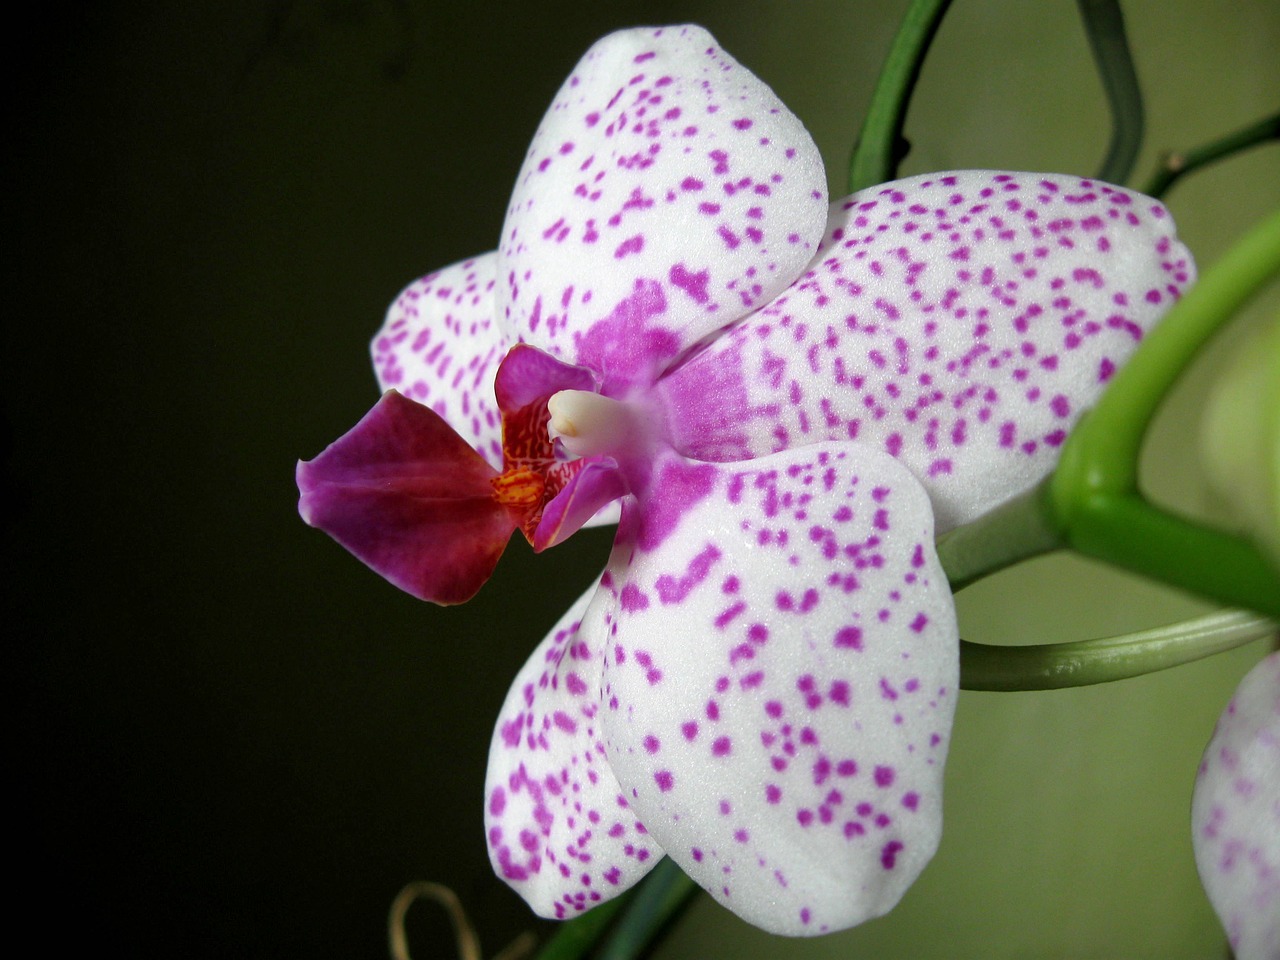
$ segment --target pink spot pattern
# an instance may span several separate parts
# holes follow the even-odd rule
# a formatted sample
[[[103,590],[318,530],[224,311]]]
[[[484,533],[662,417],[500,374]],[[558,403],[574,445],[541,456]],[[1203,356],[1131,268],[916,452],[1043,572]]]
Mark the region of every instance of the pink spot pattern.
[[[803,126],[766,86],[735,61],[701,27],[682,27],[617,32],[594,45],[572,71],[535,135],[511,200],[498,254],[497,318],[508,338],[524,340],[570,362],[586,362],[578,343],[587,328],[632,294],[637,278],[654,285],[663,307],[644,320],[646,329],[668,332],[676,338],[672,355],[774,297],[796,276],[816,250],[826,217],[825,178],[817,148]]]
[[[932,855],[941,831],[941,778],[958,680],[954,612],[935,553],[929,501],[904,467],[885,454],[847,444],[822,443],[718,469],[713,489],[681,518],[682,528],[655,550],[639,551],[627,536],[629,504],[599,603],[613,650],[604,657],[599,725],[609,762],[653,838],[718,899],[761,923],[759,902],[792,904],[788,924],[806,910],[813,932],[835,928],[853,889],[883,903],[897,898]],[[642,638],[649,663],[663,670],[663,694],[654,699],[646,665],[630,653],[627,638]],[[623,591],[664,592],[669,600],[640,609],[620,602]],[[725,582],[743,609],[722,626]],[[780,597],[796,629],[764,629],[762,619],[778,623]],[[748,556],[734,548],[743,538],[755,545]],[[699,860],[679,855],[692,847],[702,852]],[[878,731],[873,743],[860,731]]]
[[[1280,678],[1280,651],[1265,658],[1244,678],[1220,718],[1198,771],[1192,803],[1192,840],[1201,881],[1225,929],[1234,955],[1243,959],[1280,957]]]
[[[881,446],[912,469],[931,495],[940,532],[969,521],[997,503],[1028,489],[1051,468],[1067,432],[1161,314],[1195,278],[1194,264],[1163,207],[1132,192],[1095,181],[1059,176],[965,171],[921,176],[875,188],[833,203],[819,254],[791,288],[663,381],[676,448],[695,459],[740,460],[819,440],[856,439]],[[701,402],[686,402],[695,390]]]
[[[547,637],[517,677],[500,712],[491,750],[485,812],[487,845],[497,873],[524,893],[543,915],[567,919],[627,887],[645,874],[662,854],[631,807],[607,759],[599,725],[601,658],[580,625],[594,590],[579,600]],[[652,737],[640,749],[662,750],[658,740]]]
[[[380,389],[394,389],[438,413],[496,469],[502,468],[501,417],[494,395],[494,377],[508,346],[494,318],[496,254],[487,254],[428,275],[410,284],[390,306],[384,325],[371,343],[372,360]]]

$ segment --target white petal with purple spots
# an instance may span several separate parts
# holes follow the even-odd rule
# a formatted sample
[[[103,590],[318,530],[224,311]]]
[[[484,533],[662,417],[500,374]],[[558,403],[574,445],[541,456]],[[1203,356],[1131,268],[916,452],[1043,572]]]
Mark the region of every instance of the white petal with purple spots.
[[[817,248],[826,218],[825,176],[818,150],[800,122],[762,82],[726,54],[702,27],[680,27],[620,31],[594,44],[564,84],[538,130],[517,181],[500,244],[499,317],[509,334],[602,374],[608,394],[648,380],[698,339],[769,301],[799,275]]]
[[[606,619],[611,641],[605,664],[603,728],[610,760],[628,799],[669,856],[730,910],[769,932],[812,936],[847,927],[889,911],[931,858],[941,834],[943,769],[958,684],[957,629],[950,590],[933,550],[933,528],[927,496],[907,470],[887,455],[858,445],[825,443],[738,465],[685,464],[701,476],[682,485],[676,505],[660,503],[672,487],[656,483],[653,498],[642,500],[644,524],[625,506],[618,545],[602,586],[617,597]]]
[[[933,498],[939,532],[971,520],[1047,476],[1069,431],[1150,327],[1193,278],[1194,266],[1165,209],[1152,199],[1102,183],[1063,176],[965,171],[912,178],[870,189],[834,204],[822,249],[806,274],[772,304],[737,327],[662,381],[673,439],[684,454],[701,459],[738,460],[825,439],[855,439],[888,451],[912,469]]]
[[[599,632],[591,630],[588,603],[596,593],[595,586],[579,599],[540,645],[516,679],[502,709],[491,746],[485,792],[485,814],[488,848],[495,871],[525,898],[539,915],[564,920],[628,889],[663,856],[629,806],[606,759],[599,731],[600,679],[603,660]]]
[[[501,420],[494,394],[494,376],[508,346],[495,320],[494,301],[496,254],[490,253],[442,269],[410,284],[390,306],[385,323],[370,345],[375,371],[381,390],[395,389],[404,395],[427,406],[441,416],[496,469],[502,469]]]
[[[1194,791],[1192,811],[1193,841],[1198,869],[1204,887],[1227,932],[1230,944],[1238,960],[1277,960],[1280,956],[1280,653],[1271,653],[1244,678],[1220,719],[1203,759]]]

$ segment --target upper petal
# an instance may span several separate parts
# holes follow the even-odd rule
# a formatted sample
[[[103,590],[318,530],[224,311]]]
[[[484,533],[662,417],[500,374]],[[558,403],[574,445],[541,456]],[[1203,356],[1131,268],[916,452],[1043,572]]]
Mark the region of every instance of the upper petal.
[[[488,849],[495,871],[541,915],[564,920],[622,892],[643,876],[663,856],[629,806],[606,759],[599,728],[600,680],[605,636],[591,625],[600,623],[600,612],[584,620],[597,588],[593,585],[550,632],[518,675],[503,706],[491,745],[485,791],[485,818]]]
[[[1058,176],[967,171],[918,177],[873,188],[834,204],[823,249],[809,271],[780,298],[667,377],[662,385],[674,443],[690,457],[734,460],[826,439],[857,439],[887,450],[912,469],[933,498],[939,532],[967,522],[1033,485],[1052,469],[1066,435],[1150,327],[1193,278],[1194,266],[1165,208],[1150,198],[1098,182]]]
[[[376,376],[382,390],[393,389],[429,407],[442,417],[495,468],[502,468],[501,425],[493,388],[497,368],[508,346],[496,322],[494,294],[497,254],[490,253],[447,267],[411,283],[390,306],[385,323],[370,345]]]
[[[929,500],[909,472],[886,455],[860,445],[825,443],[743,464],[710,467],[709,482],[681,490],[676,504],[641,503],[644,512],[666,514],[649,546],[628,500],[615,554],[602,585],[618,599],[604,675],[604,733],[611,763],[633,807],[667,853],[727,908],[768,931],[792,935],[814,935],[854,925],[891,909],[931,857],[940,837],[943,769],[958,682],[957,628],[948,584],[935,556]]]
[[[1280,955],[1280,653],[1271,653],[1244,678],[1220,719],[1204,755],[1195,786],[1192,809],[1193,844],[1201,881],[1227,932],[1237,960],[1276,960]]]
[[[589,365],[603,376],[606,393],[649,379],[689,345],[771,299],[797,277],[815,252],[826,219],[825,176],[817,148],[803,127],[766,85],[728,56],[702,27],[622,30],[594,44],[564,84],[535,135],[511,200],[500,248],[499,316],[507,332],[573,362]]]

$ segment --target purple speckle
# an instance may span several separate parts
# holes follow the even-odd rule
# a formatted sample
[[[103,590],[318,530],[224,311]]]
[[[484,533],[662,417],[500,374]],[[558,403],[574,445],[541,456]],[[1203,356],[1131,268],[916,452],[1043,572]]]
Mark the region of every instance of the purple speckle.
[[[644,246],[644,238],[642,234],[637,234],[622,242],[615,250],[614,255],[615,259],[621,259],[630,254],[638,253],[642,251]]]
[[[840,629],[836,634],[833,642],[836,647],[849,649],[862,650],[862,632],[859,627],[850,625]]]
[[[882,867],[886,870],[890,870],[895,867],[897,854],[903,850],[903,844],[896,839],[885,844],[881,851],[881,861]]]

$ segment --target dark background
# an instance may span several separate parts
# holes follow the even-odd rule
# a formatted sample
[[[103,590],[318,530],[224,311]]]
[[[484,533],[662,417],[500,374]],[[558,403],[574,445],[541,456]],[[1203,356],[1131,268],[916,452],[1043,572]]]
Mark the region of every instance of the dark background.
[[[810,125],[827,159],[834,188],[903,3],[617,2],[436,3],[423,0],[54,4],[33,7],[3,66],[12,115],[3,153],[5,505],[4,613],[12,681],[9,768],[14,923],[58,955],[122,947],[129,956],[380,957],[387,904],[404,882],[433,878],[458,891],[491,953],[533,922],[521,902],[489,874],[479,801],[491,723],[517,666],[603,563],[610,534],[592,530],[538,560],[517,541],[475,604],[437,611],[399,594],[297,518],[292,465],[337,437],[377,398],[366,347],[388,303],[414,276],[492,247],[528,139],[563,77],[595,38],[624,25],[701,21]],[[701,903],[668,948],[673,952],[812,956],[905,941],[902,956],[960,955],[1007,927],[1013,955],[1091,955],[1103,943],[1131,956],[1197,956],[1220,939],[1178,835],[1195,759],[1229,690],[1258,649],[1115,692],[1010,698],[969,694],[961,705],[945,849],[897,921],[813,944],[771,940]],[[968,165],[1089,172],[1102,154],[1106,117],[1071,4],[961,2],[943,28],[908,131],[918,145],[906,172]],[[1151,101],[1150,167],[1158,147],[1195,142],[1275,109],[1280,16],[1261,0],[1227,16],[1216,3],[1131,4],[1131,26]],[[1197,610],[1189,601],[1071,562],[1034,569],[961,605],[967,636],[1018,642],[1136,629]],[[1206,261],[1279,199],[1274,149],[1206,174],[1170,200],[1188,241]],[[442,915],[416,907],[409,930],[418,957],[454,955]],[[1170,498],[1204,500],[1185,450],[1173,449],[1154,473]],[[1172,446],[1199,400],[1188,392],[1163,429]],[[1140,906],[1122,910],[1104,882],[1115,878]],[[1058,954],[1018,946],[1044,943],[1051,927],[1067,946]]]

